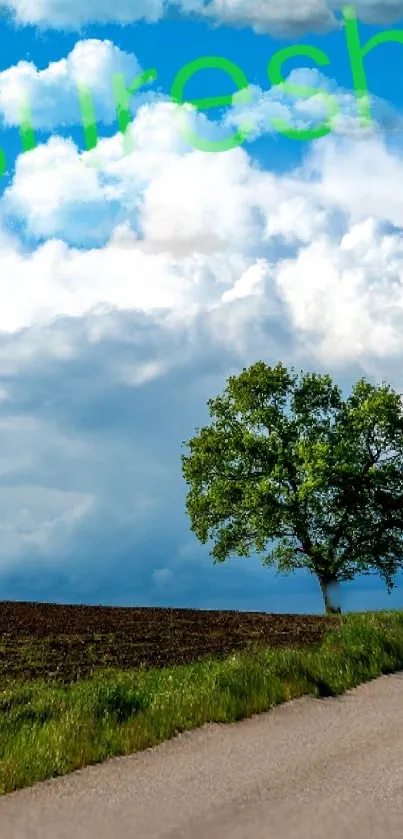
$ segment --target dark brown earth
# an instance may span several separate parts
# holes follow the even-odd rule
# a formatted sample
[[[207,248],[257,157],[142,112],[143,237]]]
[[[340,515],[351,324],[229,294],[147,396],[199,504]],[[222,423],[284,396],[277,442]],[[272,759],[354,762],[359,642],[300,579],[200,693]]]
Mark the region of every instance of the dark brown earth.
[[[140,608],[50,604],[46,603],[0,601],[0,685],[14,678],[25,680],[44,678],[66,683],[91,675],[94,671],[107,667],[116,667],[122,669],[160,667],[187,664],[207,656],[219,658],[259,642],[274,647],[301,647],[319,644],[327,630],[339,623],[340,618],[314,615],[270,614],[264,613],[147,607]]]

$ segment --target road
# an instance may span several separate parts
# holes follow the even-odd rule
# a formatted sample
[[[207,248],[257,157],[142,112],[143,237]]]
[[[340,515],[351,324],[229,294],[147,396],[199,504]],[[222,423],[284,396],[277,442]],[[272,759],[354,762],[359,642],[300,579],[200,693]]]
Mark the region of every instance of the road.
[[[403,839],[403,672],[366,683],[340,697],[320,700],[305,696],[260,715],[232,724],[209,724],[140,753],[115,759],[0,797],[0,838],[9,839],[173,839],[319,839]]]

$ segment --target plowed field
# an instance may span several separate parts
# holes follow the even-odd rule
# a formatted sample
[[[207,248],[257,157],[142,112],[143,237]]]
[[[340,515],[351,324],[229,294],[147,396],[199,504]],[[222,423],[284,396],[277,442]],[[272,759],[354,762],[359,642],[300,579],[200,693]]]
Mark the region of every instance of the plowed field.
[[[316,615],[269,614],[260,612],[210,611],[196,609],[115,607],[0,601],[0,685],[14,678],[29,680],[42,677],[67,683],[88,676],[95,671],[109,666],[122,669],[160,667],[184,664],[209,656],[220,658],[257,642],[261,642],[272,647],[304,647],[319,644],[327,630],[340,621],[338,616],[329,618]]]

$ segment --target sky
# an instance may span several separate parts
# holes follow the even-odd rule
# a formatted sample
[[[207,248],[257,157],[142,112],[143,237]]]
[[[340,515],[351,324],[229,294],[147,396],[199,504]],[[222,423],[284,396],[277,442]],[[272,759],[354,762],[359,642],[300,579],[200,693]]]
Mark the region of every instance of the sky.
[[[0,599],[134,606],[163,606],[293,613],[323,613],[323,603],[317,580],[305,571],[278,577],[254,555],[213,565],[209,544],[201,545],[191,530],[185,507],[187,488],[181,473],[182,444],[210,422],[207,400],[223,393],[227,380],[258,360],[331,375],[346,397],[361,375],[376,385],[384,380],[403,392],[403,207],[398,183],[403,181],[403,42],[378,44],[364,59],[373,122],[362,124],[341,6],[329,0],[177,0],[8,0],[0,4],[0,109],[3,170],[0,190]],[[225,106],[200,109],[175,103],[170,93],[176,76],[186,64],[206,56],[218,56],[234,63],[246,75],[248,100],[237,92],[235,81],[222,69],[202,69],[186,83],[184,100],[228,96]],[[390,596],[379,576],[360,577],[342,586],[342,610],[403,608],[403,573]],[[355,7],[362,47],[379,32],[403,30],[403,0],[357,0]],[[119,128],[113,78],[119,73],[127,85],[152,67],[158,74],[130,98],[130,124],[125,141]],[[283,63],[284,82],[311,88],[305,94],[269,80],[268,63],[281,48],[309,46]],[[224,151],[207,151],[190,143],[186,125],[205,143],[222,143],[247,123],[251,130],[242,144]],[[96,120],[98,145],[89,149],[77,90],[89,90]],[[328,133],[310,140],[284,136],[273,124],[280,117],[292,130],[306,131],[327,123]],[[25,152],[20,127],[23,103],[29,103],[36,146]],[[329,62],[319,66],[312,57],[312,47],[325,52]],[[336,103],[338,113],[329,117],[328,102]]]

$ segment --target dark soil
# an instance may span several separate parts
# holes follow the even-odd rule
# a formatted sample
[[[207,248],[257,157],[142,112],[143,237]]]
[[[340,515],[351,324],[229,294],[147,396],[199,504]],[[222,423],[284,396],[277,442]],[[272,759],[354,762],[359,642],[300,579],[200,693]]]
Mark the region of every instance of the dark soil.
[[[115,607],[0,601],[0,686],[15,678],[26,681],[36,678],[45,678],[66,683],[90,676],[94,671],[107,667],[116,667],[122,669],[160,667],[187,664],[207,656],[220,658],[257,642],[273,647],[304,647],[320,644],[326,631],[341,621],[339,617],[325,617],[314,615],[295,615],[229,611],[208,611],[196,609]]]

